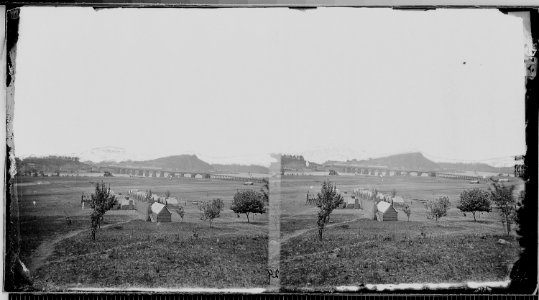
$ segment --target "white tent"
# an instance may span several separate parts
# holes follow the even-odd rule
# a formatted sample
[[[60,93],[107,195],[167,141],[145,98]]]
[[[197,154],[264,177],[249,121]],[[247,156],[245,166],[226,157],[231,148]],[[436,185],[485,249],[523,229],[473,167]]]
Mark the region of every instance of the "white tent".
[[[159,214],[164,207],[165,209],[165,205],[160,203],[159,203],[156,202],[151,205],[151,209],[152,213]]]
[[[153,222],[171,222],[171,214],[170,212],[164,204],[158,203],[156,202],[152,204],[150,208],[151,212],[151,218]]]
[[[398,219],[398,214],[394,207],[389,203],[384,201],[380,201],[376,206],[376,219],[379,221],[397,221]]]
[[[396,197],[392,197],[394,198],[392,199],[394,203],[404,203],[404,199],[400,196],[394,196]]]
[[[384,213],[386,212],[391,205],[390,204],[390,203],[384,201],[380,201],[377,205],[377,211]]]
[[[176,205],[176,207],[179,203],[178,199],[177,199],[173,197],[168,197],[170,198],[166,198],[166,200],[165,200],[167,205]]]

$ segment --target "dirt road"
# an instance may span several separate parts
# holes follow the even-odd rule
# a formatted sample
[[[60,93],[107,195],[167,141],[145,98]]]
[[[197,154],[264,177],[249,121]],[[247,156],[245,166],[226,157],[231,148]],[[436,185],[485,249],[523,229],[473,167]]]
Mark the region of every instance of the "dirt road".
[[[43,242],[32,254],[31,259],[28,265],[29,270],[31,275],[42,266],[44,265],[46,261],[52,254],[56,245],[60,242],[64,240],[75,236],[89,230],[86,228],[83,229],[75,230],[65,234],[60,235],[52,240]],[[130,222],[130,220],[109,224],[101,226],[101,229],[104,229],[113,226]]]

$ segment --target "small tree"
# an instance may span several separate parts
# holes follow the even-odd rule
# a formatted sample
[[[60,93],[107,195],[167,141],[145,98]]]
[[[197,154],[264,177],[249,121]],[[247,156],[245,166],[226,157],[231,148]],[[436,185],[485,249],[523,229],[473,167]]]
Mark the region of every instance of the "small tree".
[[[90,216],[91,220],[91,224],[92,240],[96,241],[95,240],[95,235],[98,228],[100,228],[105,213],[116,205],[117,205],[117,200],[110,189],[110,185],[107,189],[105,183],[101,182],[101,184],[97,183],[95,191],[90,198],[90,207],[94,210]]]
[[[403,211],[406,215],[408,219],[409,222],[410,218],[410,217],[412,213],[411,206],[409,204],[405,204],[403,208]]]
[[[491,202],[489,198],[489,192],[485,191],[478,188],[473,188],[475,189],[467,190],[463,191],[460,195],[460,200],[457,208],[463,212],[471,212],[474,218],[474,222],[476,222],[476,212],[491,212]]]
[[[234,195],[233,202],[231,206],[231,210],[238,214],[245,214],[247,218],[248,223],[250,222],[249,217],[250,212],[254,214],[258,213],[262,214],[266,212],[264,205],[264,194],[253,190],[245,190],[243,191],[239,191]]]
[[[316,204],[319,209],[318,215],[318,219],[317,223],[319,231],[319,239],[322,240],[323,236],[323,232],[326,224],[329,220],[330,215],[332,211],[344,202],[343,198],[337,191],[336,185],[334,185],[328,180],[322,183],[321,191],[317,195],[317,199]]]
[[[371,197],[371,201],[372,200],[376,202],[378,200],[377,195],[378,195],[378,191],[375,187],[372,191]]]
[[[147,191],[146,194],[146,199],[145,197],[146,202],[150,203],[151,204],[153,202],[152,193],[151,189]]]
[[[397,192],[394,188],[391,192],[391,198],[395,198],[397,194]]]
[[[438,219],[447,215],[447,212],[450,206],[450,202],[448,197],[444,196],[441,197],[433,201],[429,201],[427,204],[427,217],[433,219],[431,218],[435,218],[436,222],[438,222]]]
[[[212,221],[220,216],[220,212],[222,211],[224,207],[224,203],[221,199],[217,198],[210,201],[206,201],[201,203],[199,206],[199,208],[202,212],[201,220],[205,220],[204,221],[208,220],[211,229],[212,225]]]
[[[494,183],[490,190],[492,200],[500,210],[501,221],[505,228],[508,236],[511,231],[511,224],[515,221],[516,203],[513,193],[515,188],[514,184],[506,186],[501,184]]]
[[[182,222],[183,221],[184,213],[184,208],[183,206],[179,206],[176,210],[176,211],[181,218]]]
[[[151,213],[152,215],[151,205],[154,203],[149,203],[148,207],[147,208],[147,214],[146,221],[151,222]]]
[[[167,190],[165,193],[165,198],[170,198],[171,193],[169,193],[171,192]]]

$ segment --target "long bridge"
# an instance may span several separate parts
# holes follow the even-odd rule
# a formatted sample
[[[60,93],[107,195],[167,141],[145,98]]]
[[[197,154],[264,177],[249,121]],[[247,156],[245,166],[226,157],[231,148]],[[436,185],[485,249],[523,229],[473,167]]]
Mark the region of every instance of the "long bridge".
[[[101,172],[109,171],[112,174],[122,174],[140,177],[170,178],[185,178],[208,179],[213,179],[233,181],[263,183],[265,179],[261,178],[244,177],[212,173],[210,172],[184,171],[169,170],[156,168],[134,167],[103,166],[102,166],[97,169]]]
[[[466,180],[476,180],[485,181],[488,179],[481,176],[477,176],[461,174],[455,174],[437,171],[392,169],[387,167],[381,166],[353,166],[341,164],[332,164],[330,165],[325,165],[324,167],[343,173],[351,173],[363,175],[382,176],[412,176],[435,177]]]

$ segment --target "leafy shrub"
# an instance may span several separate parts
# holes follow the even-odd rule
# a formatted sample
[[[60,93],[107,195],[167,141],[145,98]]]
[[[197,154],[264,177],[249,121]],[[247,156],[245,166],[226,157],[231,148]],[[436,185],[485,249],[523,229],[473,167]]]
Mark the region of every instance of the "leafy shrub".
[[[427,217],[431,219],[434,218],[438,223],[438,219],[447,215],[447,211],[449,210],[450,204],[449,198],[447,196],[443,196],[433,201],[429,201],[426,206],[427,206]]]
[[[463,191],[460,195],[460,200],[457,208],[463,212],[471,212],[474,218],[474,223],[476,220],[476,212],[491,212],[491,202],[489,198],[489,192],[476,188],[473,189]]]
[[[322,183],[321,191],[317,195],[317,199],[316,204],[319,209],[318,215],[318,219],[317,223],[319,231],[319,239],[322,240],[324,228],[326,223],[329,222],[330,215],[332,211],[344,202],[343,198],[337,191],[336,185],[333,184],[328,180]]]
[[[201,220],[208,221],[209,221],[209,224],[211,228],[212,226],[212,221],[220,216],[220,212],[222,211],[224,207],[224,203],[221,199],[217,198],[210,201],[203,202],[199,204],[199,208],[202,212]]]
[[[263,193],[252,190],[246,190],[242,191],[238,191],[234,196],[232,205],[231,210],[238,214],[245,214],[249,224],[249,214],[252,213],[261,213],[261,214],[266,212],[264,205],[265,201],[265,197]]]

